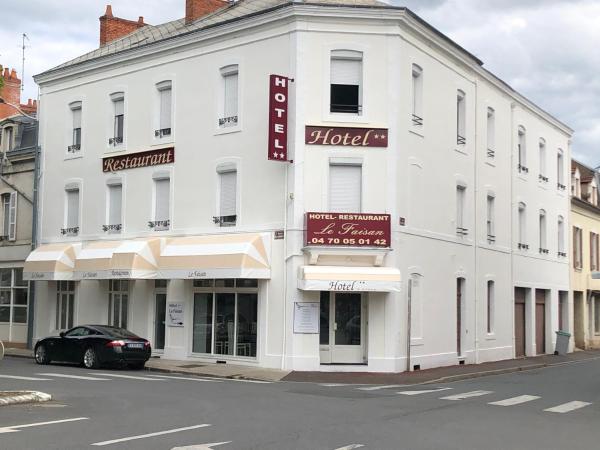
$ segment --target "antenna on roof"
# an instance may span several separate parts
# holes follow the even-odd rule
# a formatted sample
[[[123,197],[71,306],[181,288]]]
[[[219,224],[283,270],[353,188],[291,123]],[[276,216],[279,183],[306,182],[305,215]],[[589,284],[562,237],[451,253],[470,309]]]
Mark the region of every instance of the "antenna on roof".
[[[21,81],[22,79],[21,85],[21,89],[22,93],[24,91],[25,83],[25,48],[26,50],[25,40],[29,41],[29,39],[26,33],[22,33],[22,60]]]

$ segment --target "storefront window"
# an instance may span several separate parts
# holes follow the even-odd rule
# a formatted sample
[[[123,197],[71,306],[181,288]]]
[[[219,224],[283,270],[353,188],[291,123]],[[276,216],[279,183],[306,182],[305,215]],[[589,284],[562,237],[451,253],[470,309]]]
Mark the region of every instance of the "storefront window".
[[[27,281],[23,281],[22,268],[8,269],[0,269],[0,323],[27,323],[28,287]]]
[[[108,324],[116,327],[127,328],[128,320],[128,300],[129,284],[128,280],[109,280],[109,287]]]
[[[57,290],[56,321],[55,319],[56,329],[61,330],[73,328],[74,298],[74,281],[58,281]]]
[[[208,292],[194,292],[193,336],[192,351],[196,353],[245,357],[256,357],[257,351],[257,337],[258,295],[255,291],[258,285],[258,280],[214,280],[214,293],[211,280],[195,280],[194,287]]]

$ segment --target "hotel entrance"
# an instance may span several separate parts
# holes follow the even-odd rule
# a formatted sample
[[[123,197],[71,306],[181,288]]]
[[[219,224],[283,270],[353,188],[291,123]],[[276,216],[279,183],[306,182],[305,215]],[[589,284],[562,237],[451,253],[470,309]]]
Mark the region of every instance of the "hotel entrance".
[[[364,295],[360,293],[326,292],[320,292],[320,364],[361,364],[366,363],[366,356],[365,352],[366,346],[366,300]]]

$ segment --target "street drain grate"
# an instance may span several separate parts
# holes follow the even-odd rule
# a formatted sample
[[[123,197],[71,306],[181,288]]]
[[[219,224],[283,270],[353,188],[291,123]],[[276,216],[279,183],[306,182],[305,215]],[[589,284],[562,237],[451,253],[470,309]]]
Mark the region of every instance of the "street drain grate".
[[[184,368],[196,368],[205,367],[205,365],[199,364],[189,364],[185,365],[181,365],[177,367]]]

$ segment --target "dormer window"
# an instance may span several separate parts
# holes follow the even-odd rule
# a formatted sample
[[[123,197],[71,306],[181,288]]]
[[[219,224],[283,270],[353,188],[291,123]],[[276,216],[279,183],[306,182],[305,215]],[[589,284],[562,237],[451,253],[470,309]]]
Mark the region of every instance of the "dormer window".
[[[14,149],[15,142],[14,141],[14,137],[15,135],[13,126],[6,126],[2,131],[2,145],[0,145],[0,150],[6,151],[10,151]]]
[[[575,172],[573,172],[572,179],[572,185],[571,187],[572,191],[572,195],[577,198],[581,198],[581,185],[580,174],[579,169],[575,169]]]
[[[335,113],[361,114],[362,110],[362,82],[363,60],[362,52],[347,50],[335,50],[331,52],[330,87],[330,112]]]

